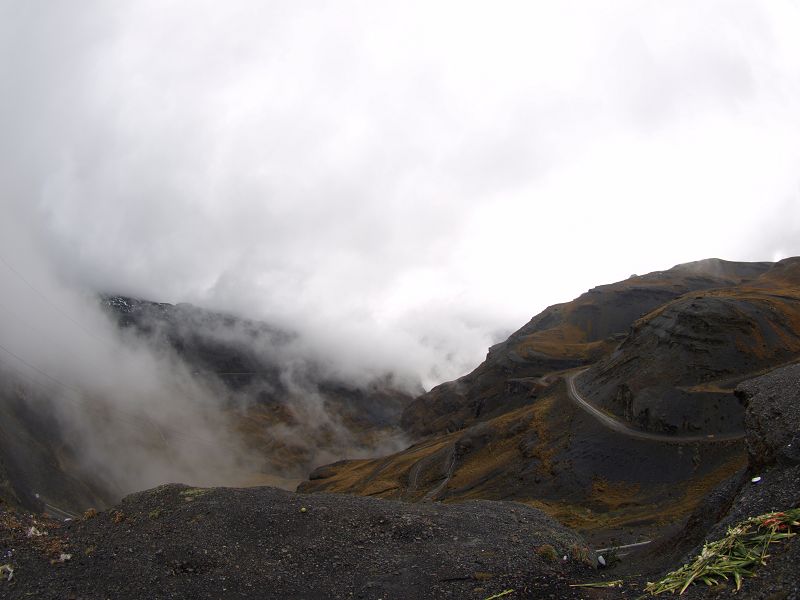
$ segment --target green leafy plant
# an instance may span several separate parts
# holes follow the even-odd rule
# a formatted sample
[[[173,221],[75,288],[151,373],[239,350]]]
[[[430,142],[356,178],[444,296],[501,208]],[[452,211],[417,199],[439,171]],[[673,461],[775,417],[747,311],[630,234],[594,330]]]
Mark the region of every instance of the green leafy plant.
[[[755,568],[766,563],[770,545],[794,536],[800,525],[800,507],[783,512],[774,512],[750,518],[728,529],[726,536],[719,540],[705,544],[700,555],[693,561],[670,573],[658,582],[649,583],[645,589],[653,595],[669,592],[682,594],[690,585],[700,582],[710,585],[717,585],[723,581],[734,580],[737,590],[741,589],[744,577],[753,577]]]

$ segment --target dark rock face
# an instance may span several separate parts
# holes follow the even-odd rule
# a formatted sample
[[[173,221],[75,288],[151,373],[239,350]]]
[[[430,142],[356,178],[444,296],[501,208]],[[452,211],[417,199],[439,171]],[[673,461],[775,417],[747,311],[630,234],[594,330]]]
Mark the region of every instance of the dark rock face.
[[[535,503],[599,544],[611,539],[627,541],[661,534],[665,523],[679,524],[710,492],[747,466],[744,438],[744,403],[733,391],[737,383],[800,356],[800,260],[792,259],[775,264],[702,261],[594,289],[573,302],[548,308],[504,342],[491,348],[486,361],[468,376],[440,386],[408,405],[402,421],[413,433],[430,435],[409,448],[384,458],[339,463],[316,473],[313,481],[302,484],[302,490],[366,494],[412,501],[431,500],[457,501],[472,498],[510,499]],[[579,391],[591,403],[616,415],[623,424],[667,439],[642,438],[609,425],[573,399],[560,375],[547,370],[595,362],[577,381]]]
[[[490,348],[486,360],[471,373],[455,381],[442,384],[414,400],[403,412],[401,426],[415,436],[459,430],[478,420],[485,420],[528,404],[536,394],[536,380],[549,373],[593,363],[610,354],[638,319],[687,293],[744,284],[757,278],[772,268],[772,263],[739,263],[712,259],[677,266],[669,270],[656,272],[608,285],[596,287],[571,302],[551,306],[534,318],[505,341]],[[733,406],[729,418],[735,420],[733,413],[741,409]]]
[[[102,505],[112,500],[112,495],[100,485],[93,484],[87,474],[76,470],[66,471],[63,465],[75,462],[72,440],[66,439],[57,420],[46,409],[49,405],[29,390],[10,379],[0,381],[0,500],[36,511],[46,511],[45,498],[59,498],[62,504],[68,506],[83,506]]]
[[[800,357],[800,263],[791,260],[780,263],[756,280],[732,287],[692,293],[668,303],[635,323],[626,339],[617,350],[601,360],[579,378],[579,387],[595,403],[644,430],[671,433],[703,431],[713,434],[742,431],[744,409],[733,393],[734,386],[742,380]]]
[[[698,555],[705,540],[715,540],[725,535],[728,528],[745,519],[767,513],[800,506],[800,458],[794,449],[800,426],[800,363],[775,370],[763,376],[744,382],[737,387],[737,392],[746,402],[746,441],[749,454],[748,470],[728,480],[698,506],[682,531],[654,545],[642,558],[642,563],[663,561],[665,557],[674,562],[682,563]],[[784,598],[800,599],[800,580],[797,575],[797,562],[800,558],[800,543],[795,538],[771,547],[766,564],[758,568],[756,579],[745,579],[743,589],[735,596],[750,599]],[[688,593],[689,598],[718,597],[714,589],[699,586]]]
[[[255,401],[264,404],[280,404],[292,395],[284,374],[290,370],[307,391],[319,392],[334,411],[362,427],[388,427],[398,424],[402,411],[413,397],[406,389],[422,393],[421,385],[395,381],[389,373],[364,385],[335,379],[310,357],[302,356],[292,345],[297,339],[297,334],[264,323],[206,310],[187,304],[158,303],[122,296],[104,296],[103,302],[120,327],[147,339],[152,345],[173,351],[191,368],[196,377],[222,382],[224,389],[250,394]]]
[[[173,305],[120,296],[102,296],[102,306],[125,336],[146,344],[155,356],[169,364],[180,365],[212,397],[219,412],[230,419],[234,432],[252,452],[256,483],[272,483],[275,479],[258,479],[262,476],[285,478],[291,487],[322,462],[374,448],[395,432],[402,410],[421,389],[387,374],[368,381],[346,381],[296,348],[297,335],[267,324],[211,311],[186,304]],[[60,401],[63,391],[49,381],[37,382],[0,369],[0,498],[31,510],[42,510],[43,498],[68,510],[79,511],[89,506],[106,506],[120,498],[121,491],[92,472],[83,470],[80,454],[81,440],[67,440],[49,405]],[[290,433],[281,438],[270,434],[273,427],[285,427]],[[303,400],[312,396],[313,408],[304,412]],[[191,434],[178,423],[177,434]],[[330,416],[330,422],[314,415]]]
[[[798,331],[798,260],[771,265],[703,261],[593,290],[572,303],[549,308],[505,342],[492,348],[485,363],[471,374],[422,396],[404,414],[404,423],[415,433],[458,431],[432,437],[388,458],[337,462],[316,470],[302,489],[344,491],[414,500],[514,499],[543,502],[595,542],[607,541],[610,533],[629,536],[638,518],[641,533],[659,531],[667,518],[677,525],[696,507],[683,532],[650,548],[651,555],[628,569],[638,588],[579,591],[566,585],[600,579],[581,559],[586,540],[533,508],[509,502],[469,501],[455,506],[425,502],[414,504],[328,494],[293,494],[269,488],[200,489],[171,485],[129,496],[113,510],[63,526],[51,522],[52,538],[72,559],[53,565],[54,553],[14,529],[12,520],[0,506],[0,555],[14,547],[15,582],[0,582],[4,597],[81,598],[199,597],[266,598],[483,598],[514,588],[513,598],[614,598],[641,593],[642,574],[674,569],[692,545],[723,534],[726,527],[749,516],[800,504],[800,463],[794,449],[800,425],[800,364],[786,367],[733,388],[750,374],[793,358]],[[554,370],[599,361],[582,381],[583,391],[638,427],[663,431],[722,431],[744,411],[749,464],[741,440],[687,442],[638,439],[610,429],[569,399],[565,381],[544,376]],[[144,310],[167,316],[139,321],[122,309],[131,329],[157,336],[207,370],[254,367],[244,353],[225,364],[231,349],[169,330],[173,307],[157,305]],[[800,598],[797,574],[800,546],[796,540],[773,549],[768,562],[737,598]],[[322,382],[331,395],[349,395],[346,384]],[[704,598],[717,591],[697,586],[685,597]]]
[[[295,338],[294,334],[272,327],[267,324],[209,311],[187,304],[160,303],[123,296],[104,296],[102,301],[108,312],[122,330],[133,332],[151,342],[155,347],[176,352],[198,375],[215,376],[232,389],[241,389],[257,381],[264,381],[265,398],[278,397],[287,390],[280,380],[280,349],[285,347]]]
[[[773,465],[789,466],[800,464],[800,364],[795,364],[772,372],[765,376],[742,383],[736,390],[746,403],[746,440],[751,468],[756,469]]]
[[[269,488],[231,489],[199,489],[172,484],[130,496],[111,511],[51,530],[49,538],[60,541],[60,550],[73,556],[65,563],[51,566],[49,556],[7,527],[0,511],[0,553],[14,544],[15,579],[11,584],[0,581],[4,598],[114,598],[122,600],[157,597],[188,598],[301,598],[305,599],[364,598],[430,599],[437,598],[484,598],[508,589],[516,589],[516,597],[582,598],[582,594],[567,585],[593,576],[591,567],[577,557],[592,558],[583,539],[539,511],[520,504],[481,501],[452,506],[436,504],[414,505],[338,495],[300,495]],[[546,544],[552,546],[556,558],[535,551]]]

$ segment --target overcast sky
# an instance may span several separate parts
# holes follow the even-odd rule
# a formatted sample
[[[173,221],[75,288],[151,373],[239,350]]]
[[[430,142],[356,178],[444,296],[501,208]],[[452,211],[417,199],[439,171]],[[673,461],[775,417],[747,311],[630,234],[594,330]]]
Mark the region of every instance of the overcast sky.
[[[0,255],[40,286],[53,274],[70,287],[131,293],[160,301],[187,301],[267,319],[310,332],[319,347],[379,367],[400,360],[431,384],[475,367],[499,332],[515,330],[548,304],[571,299],[592,286],[704,257],[768,261],[800,253],[800,13],[797,1],[416,2],[182,1],[91,2],[0,0]]]

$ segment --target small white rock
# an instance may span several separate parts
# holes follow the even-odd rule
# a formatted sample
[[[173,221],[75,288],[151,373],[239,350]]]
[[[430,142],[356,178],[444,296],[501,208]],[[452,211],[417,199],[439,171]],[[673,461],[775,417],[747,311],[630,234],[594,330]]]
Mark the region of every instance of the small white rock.
[[[598,558],[598,563],[602,566],[606,566],[606,561],[602,555],[599,555]]]
[[[752,483],[758,483],[760,482],[762,478],[759,476],[755,476],[757,477],[753,477],[751,480]]]

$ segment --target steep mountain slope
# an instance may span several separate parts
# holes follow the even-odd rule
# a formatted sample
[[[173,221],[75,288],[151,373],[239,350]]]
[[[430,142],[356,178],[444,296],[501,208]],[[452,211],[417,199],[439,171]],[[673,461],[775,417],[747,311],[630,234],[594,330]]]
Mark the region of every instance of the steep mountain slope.
[[[244,391],[259,403],[274,404],[283,402],[295,392],[320,392],[335,412],[355,421],[360,428],[395,425],[413,393],[422,393],[420,383],[408,380],[396,381],[393,374],[387,373],[365,382],[344,381],[325,365],[317,362],[297,347],[298,335],[263,323],[207,310],[187,304],[172,305],[119,296],[105,296],[104,304],[121,329],[132,331],[155,347],[170,348],[191,368],[194,375],[211,383],[222,382],[225,390]]]
[[[596,570],[605,551],[591,550],[585,539],[532,508],[513,503],[477,501],[455,505],[398,503],[343,495],[301,495],[269,488],[215,489],[168,485],[131,495],[109,511],[64,523],[8,509],[0,503],[0,553],[6,562],[0,574],[0,593],[7,598],[136,598],[158,596],[181,598],[393,598],[402,599],[507,597],[520,600],[550,598],[555,600],[641,598],[647,581],[655,581],[699,554],[704,540],[717,540],[732,526],[753,516],[800,506],[800,453],[796,450],[800,428],[800,363],[742,383],[735,391],[746,405],[745,432],[748,452],[746,467],[724,479],[719,486],[695,501],[696,507],[683,526],[644,546],[620,552],[622,561]],[[800,558],[800,543],[796,535],[771,545],[763,563],[755,568],[755,578],[745,577],[734,597],[749,600],[796,599],[800,594],[796,563]],[[682,596],[690,600],[719,598],[734,591],[731,581],[714,587],[700,581]],[[636,490],[615,490],[606,484],[605,492],[619,503],[636,496]],[[603,588],[571,587],[589,582],[610,584]]]
[[[188,304],[171,305],[118,296],[108,296],[104,303],[121,328],[143,338],[156,350],[175,354],[191,369],[193,377],[215,391],[253,453],[265,458],[264,472],[288,478],[286,487],[292,487],[314,467],[337,457],[370,454],[388,438],[394,436],[403,408],[423,389],[417,381],[397,381],[391,372],[360,382],[345,380],[326,364],[315,361],[296,334],[263,323],[205,310]]]
[[[731,392],[737,383],[762,371],[793,360],[800,356],[800,259],[786,259],[755,280],[739,286],[698,292],[670,302],[636,322],[631,333],[618,349],[579,376],[576,383],[590,401],[646,431],[725,433],[741,429],[742,407]]]
[[[101,505],[113,500],[112,495],[87,477],[76,466],[74,447],[64,435],[58,422],[49,411],[47,403],[43,401],[42,392],[35,387],[16,382],[13,374],[0,372],[0,500],[39,511],[47,510],[46,499],[59,498],[62,503],[71,506],[90,506]]]
[[[51,407],[68,402],[78,416],[90,410],[94,428],[112,423],[131,434],[131,438],[165,461],[171,461],[176,450],[167,438],[203,444],[205,453],[238,453],[248,463],[237,483],[244,485],[276,485],[292,489],[316,466],[342,457],[372,455],[379,448],[397,449],[399,417],[414,393],[423,391],[418,384],[396,381],[391,373],[360,381],[347,381],[328,365],[313,360],[294,334],[261,323],[201,309],[187,304],[173,305],[117,296],[103,296],[102,304],[125,338],[136,338],[131,346],[148,348],[159,364],[192,380],[189,389],[202,392],[204,401],[212,402],[214,415],[232,427],[236,448],[210,447],[211,442],[196,434],[180,415],[166,428],[155,424],[145,410],[134,413],[124,409],[126,391],[119,387],[120,402],[113,407],[73,386],[66,386],[24,365],[0,365],[0,499],[40,511],[46,502],[77,512],[91,506],[106,506],[126,493],[79,459],[81,454],[107,462],[97,450],[88,450],[83,438],[68,434]],[[184,406],[191,410],[194,398],[187,398]]]
[[[800,364],[793,364],[740,384],[735,391],[746,405],[745,426],[748,460],[747,468],[722,484],[705,498],[680,530],[655,542],[625,568],[628,572],[646,575],[649,581],[657,580],[668,570],[695,557],[701,552],[704,541],[721,539],[730,528],[750,517],[800,507]],[[745,579],[742,590],[736,593],[737,598],[800,598],[800,580],[797,575],[797,565],[800,558],[800,541],[794,536],[787,543],[771,545],[765,564],[757,568],[756,579]],[[701,585],[688,589],[687,598],[716,598],[727,590]]]
[[[455,502],[479,498],[519,501],[541,509],[584,534],[593,544],[629,543],[651,538],[669,524],[685,518],[705,494],[746,464],[742,440],[714,442],[651,441],[625,436],[607,428],[568,399],[563,382],[556,383],[530,405],[454,433],[434,436],[399,453],[379,459],[346,461],[319,468],[298,489],[305,492],[339,492],[415,501]]]
[[[443,384],[414,400],[404,411],[402,423],[406,430],[416,436],[458,430],[470,423],[490,417],[523,405],[545,385],[541,378],[548,373],[593,363],[614,349],[636,320],[653,310],[689,292],[738,285],[757,278],[771,267],[771,263],[740,263],[711,259],[677,266],[669,270],[631,277],[627,280],[594,288],[573,301],[549,307],[503,342],[492,347],[483,363],[470,373],[455,381]]]
[[[800,357],[795,341],[800,333],[795,272],[797,258],[775,264],[701,261],[596,289],[569,303],[547,309],[505,342],[492,348],[486,361],[470,374],[415,400],[405,411],[402,421],[416,434],[434,433],[405,451],[379,459],[342,462],[317,469],[300,489],[306,491],[334,491],[403,499],[456,501],[471,498],[512,499],[540,507],[599,543],[639,540],[653,535],[688,516],[705,494],[746,465],[741,421],[745,410],[732,391],[737,381]],[[685,426],[650,428],[662,434],[642,433],[637,421],[625,421],[625,415],[604,412],[578,401],[567,384],[577,370],[562,370],[599,362],[578,378],[579,393],[592,402],[605,389],[590,382],[607,365],[625,364],[619,357],[625,355],[634,366],[620,374],[615,387],[648,375],[646,365],[655,365],[652,377],[658,385],[711,399],[703,415]],[[672,322],[702,323],[700,332],[693,337],[671,329],[650,346],[638,343],[643,331],[671,315]],[[704,314],[698,318],[694,311],[702,303]],[[687,406],[675,406],[683,418]],[[676,377],[680,373],[691,373],[686,380]]]

